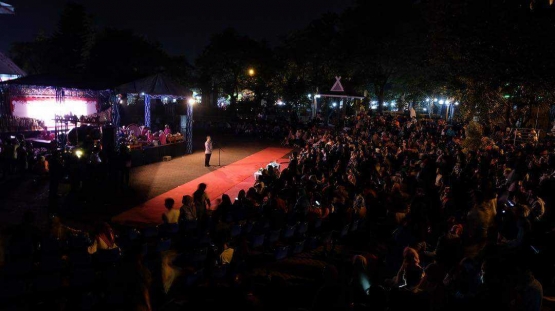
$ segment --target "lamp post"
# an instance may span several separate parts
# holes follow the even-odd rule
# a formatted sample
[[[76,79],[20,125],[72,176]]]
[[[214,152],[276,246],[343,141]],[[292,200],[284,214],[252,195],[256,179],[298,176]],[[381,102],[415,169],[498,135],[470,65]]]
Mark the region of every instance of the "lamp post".
[[[255,70],[253,68],[249,68],[248,71],[248,75],[252,77],[255,75]]]

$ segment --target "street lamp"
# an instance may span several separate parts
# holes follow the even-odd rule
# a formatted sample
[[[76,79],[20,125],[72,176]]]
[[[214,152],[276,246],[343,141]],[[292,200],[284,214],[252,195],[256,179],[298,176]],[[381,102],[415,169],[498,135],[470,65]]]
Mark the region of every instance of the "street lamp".
[[[255,70],[253,68],[249,68],[248,71],[248,75],[252,77],[253,76],[255,75]]]

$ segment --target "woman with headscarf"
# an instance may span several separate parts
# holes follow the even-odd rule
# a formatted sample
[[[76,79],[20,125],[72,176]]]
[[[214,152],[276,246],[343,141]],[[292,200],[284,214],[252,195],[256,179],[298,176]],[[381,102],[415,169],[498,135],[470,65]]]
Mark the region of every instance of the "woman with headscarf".
[[[111,227],[108,223],[104,222],[104,223],[97,225],[96,232],[93,241],[92,245],[88,247],[88,253],[93,254],[100,250],[110,250],[118,248],[115,239],[115,235]]]

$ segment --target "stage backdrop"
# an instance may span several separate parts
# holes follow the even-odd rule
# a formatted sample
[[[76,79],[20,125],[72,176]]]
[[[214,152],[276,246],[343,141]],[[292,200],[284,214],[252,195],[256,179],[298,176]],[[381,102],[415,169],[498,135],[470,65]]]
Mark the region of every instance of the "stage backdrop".
[[[43,120],[48,128],[54,128],[55,123],[54,119],[55,115],[65,115],[70,114],[78,116],[87,116],[97,113],[97,108],[96,101],[83,99],[66,99],[62,102],[58,102],[55,98],[50,98],[46,99],[32,99],[25,101],[13,100],[13,116],[32,118]]]

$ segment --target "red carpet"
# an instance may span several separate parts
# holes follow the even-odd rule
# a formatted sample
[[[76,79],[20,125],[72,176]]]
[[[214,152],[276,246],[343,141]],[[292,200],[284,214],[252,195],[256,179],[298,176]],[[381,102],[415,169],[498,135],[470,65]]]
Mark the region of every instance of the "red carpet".
[[[127,211],[113,217],[112,222],[123,224],[144,225],[161,224],[161,215],[165,212],[164,201],[167,197],[175,199],[175,208],[180,208],[183,195],[192,195],[197,188],[199,183],[203,183],[207,184],[207,192],[213,203],[225,193],[229,194],[232,200],[236,197],[237,193],[242,189],[246,190],[254,185],[254,172],[260,168],[277,159],[281,163],[281,169],[285,168],[287,160],[280,160],[285,155],[291,151],[291,149],[285,148],[267,148],[231,164],[213,171],[149,200],[142,204]]]

